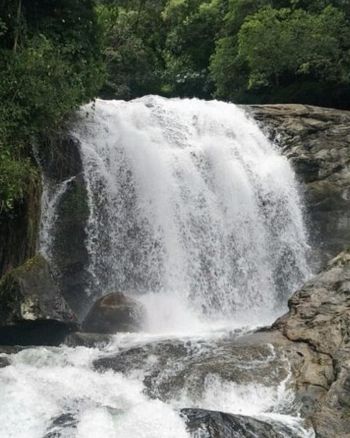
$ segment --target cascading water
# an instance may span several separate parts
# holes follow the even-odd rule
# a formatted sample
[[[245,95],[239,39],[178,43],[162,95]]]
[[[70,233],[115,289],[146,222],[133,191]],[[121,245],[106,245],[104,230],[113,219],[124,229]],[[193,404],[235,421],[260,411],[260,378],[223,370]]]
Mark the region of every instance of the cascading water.
[[[213,438],[203,429],[191,436],[187,429],[180,408],[203,408],[254,417],[274,427],[273,437],[314,437],[313,432],[304,429],[289,383],[289,365],[283,356],[270,345],[240,342],[243,326],[255,327],[273,319],[283,309],[290,294],[309,274],[307,262],[307,238],[294,174],[287,161],[242,110],[231,104],[148,96],[131,102],[99,100],[82,108],[81,117],[73,134],[79,139],[90,208],[87,245],[93,282],[90,288],[91,297],[118,290],[135,296],[144,303],[149,316],[142,333],[118,334],[106,345],[93,348],[29,348],[9,357],[12,364],[0,371],[0,436],[6,438],[190,438]],[[49,254],[56,207],[65,188],[64,182],[52,197],[44,218],[42,247]],[[228,431],[227,437],[271,436],[250,433],[248,426],[244,434]]]
[[[257,126],[237,106],[216,101],[184,100],[148,96],[128,103],[121,101],[99,101],[83,108],[86,118],[75,134],[80,139],[91,211],[88,245],[91,257],[91,269],[96,281],[95,290],[99,293],[118,290],[147,295],[167,305],[165,296],[175,305],[176,297],[183,307],[192,307],[195,312],[213,316],[231,317],[235,313],[257,310],[266,314],[286,303],[287,297],[308,273],[306,258],[306,237],[294,175],[288,162],[264,136]]]

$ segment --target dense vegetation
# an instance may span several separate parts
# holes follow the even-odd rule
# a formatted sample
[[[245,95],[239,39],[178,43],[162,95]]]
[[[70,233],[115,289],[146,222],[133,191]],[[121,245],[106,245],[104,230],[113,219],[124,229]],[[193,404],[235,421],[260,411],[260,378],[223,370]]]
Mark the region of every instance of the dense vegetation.
[[[100,51],[100,34],[92,0],[5,0],[0,0],[0,191],[0,213],[11,210],[15,201],[25,197],[29,184],[38,174],[33,158],[32,149],[42,136],[46,135],[58,128],[70,113],[84,101],[95,97],[103,81],[103,68]]]
[[[0,0],[0,213],[11,210],[14,202],[24,196],[28,179],[35,177],[36,171],[31,151],[36,142],[58,129],[76,107],[98,95],[103,97],[128,99],[152,93],[168,96],[195,96],[205,98],[218,98],[241,103],[296,102],[350,108],[350,4],[348,0],[41,0]]]
[[[169,96],[196,96],[206,98],[216,97],[241,103],[290,102],[303,102],[328,106],[349,107],[350,97],[350,4],[347,0],[124,0],[99,1],[98,16],[104,30],[104,52],[108,73],[108,81],[102,90],[105,97],[130,98],[147,93],[157,93]]]

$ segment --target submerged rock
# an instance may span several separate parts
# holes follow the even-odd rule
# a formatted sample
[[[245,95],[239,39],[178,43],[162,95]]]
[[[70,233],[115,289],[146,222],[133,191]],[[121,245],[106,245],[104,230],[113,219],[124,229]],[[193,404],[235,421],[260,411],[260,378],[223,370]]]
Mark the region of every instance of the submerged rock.
[[[67,346],[72,347],[83,346],[88,348],[92,348],[110,343],[112,339],[111,335],[106,334],[90,333],[76,332],[68,335],[64,342]]]
[[[298,437],[289,428],[281,424],[273,424],[250,417],[246,416],[236,415],[221,412],[202,409],[182,409],[181,413],[185,420],[189,431],[193,436],[197,436],[203,438],[257,438],[271,438]]]
[[[51,420],[51,423],[47,431],[43,438],[57,438],[67,436],[65,437],[71,436],[75,436],[78,423],[77,417],[71,413],[64,413]]]
[[[145,312],[142,305],[135,299],[128,297],[121,293],[110,293],[97,300],[90,310],[82,325],[83,331],[92,333],[113,334],[120,332],[134,332],[140,330]]]
[[[1,357],[0,355],[0,368],[3,368],[9,366],[11,363],[9,359],[10,358],[5,357]]]
[[[18,268],[5,275],[0,283],[0,345],[58,345],[68,333],[77,328],[76,317],[67,304],[54,281],[47,261],[41,255],[37,255]]]

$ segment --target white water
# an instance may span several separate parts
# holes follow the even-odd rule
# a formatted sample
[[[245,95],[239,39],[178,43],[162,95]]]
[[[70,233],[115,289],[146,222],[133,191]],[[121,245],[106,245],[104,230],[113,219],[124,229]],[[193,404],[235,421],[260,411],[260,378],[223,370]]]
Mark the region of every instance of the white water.
[[[265,137],[254,122],[250,121],[241,109],[231,104],[214,101],[168,99],[152,96],[148,96],[131,102],[100,100],[81,109],[86,118],[75,133],[81,142],[85,176],[90,196],[89,250],[91,258],[91,270],[96,282],[94,287],[97,294],[118,290],[144,295],[144,300],[149,299],[157,310],[156,321],[162,314],[171,312],[167,319],[178,324],[189,315],[193,320],[193,314],[233,319],[232,314],[257,313],[262,320],[286,304],[287,297],[308,274],[308,266],[306,260],[307,241],[294,174],[288,162]]]
[[[0,438],[15,438],[184,438],[189,436],[177,409],[185,407],[196,407],[252,416],[289,425],[295,436],[312,437],[313,433],[304,430],[293,406],[293,394],[288,387],[288,376],[274,378],[276,353],[272,350],[252,361],[220,352],[220,342],[231,342],[232,330],[266,324],[284,310],[288,296],[309,274],[307,259],[307,239],[295,178],[288,162],[239,108],[230,104],[192,100],[167,100],[159,97],[149,96],[132,102],[100,101],[81,109],[82,120],[74,133],[80,140],[91,213],[89,222],[87,247],[90,255],[90,270],[94,279],[90,293],[95,296],[119,289],[135,296],[142,301],[147,311],[144,333],[117,335],[111,344],[98,348],[32,348],[11,356],[12,365],[0,370]],[[120,352],[132,352],[139,347],[146,360],[122,372],[94,370],[93,360]],[[51,232],[60,195],[65,188],[64,183],[55,193],[44,218],[44,248],[50,253]],[[150,390],[157,392],[163,383],[185,373],[184,386],[162,396],[150,397],[143,378],[158,375]],[[188,354],[180,358],[151,350],[157,342],[165,341],[169,344],[186,346]],[[214,365],[206,375],[198,393],[198,370],[212,362],[217,356],[223,361],[222,370]],[[234,366],[247,371],[248,381],[233,381],[225,373]],[[74,422],[65,426],[51,423],[63,413],[72,415]],[[267,365],[268,375],[259,381],[257,376]]]

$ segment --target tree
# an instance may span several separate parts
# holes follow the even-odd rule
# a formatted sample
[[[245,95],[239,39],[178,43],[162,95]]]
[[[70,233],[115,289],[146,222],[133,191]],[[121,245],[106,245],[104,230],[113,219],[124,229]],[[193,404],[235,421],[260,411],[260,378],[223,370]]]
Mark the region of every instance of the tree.
[[[166,39],[164,54],[166,69],[166,79],[169,91],[173,95],[177,95],[191,97],[195,96],[209,98],[213,91],[213,84],[209,74],[209,61],[215,47],[215,37],[219,29],[226,10],[226,1],[220,0],[187,0],[181,1],[169,0],[163,12],[163,18],[169,29]]]
[[[228,22],[234,22],[239,31],[231,36],[226,36],[219,39],[211,63],[211,72],[216,84],[218,96],[240,102],[288,101],[296,100],[319,104],[329,101],[329,89],[349,86],[349,24],[343,11],[329,5],[319,12],[311,12],[294,7],[296,2],[292,2],[291,7],[277,9],[270,6],[266,6],[245,17],[241,24],[232,19],[238,16],[232,13],[226,18]],[[326,96],[322,102],[322,95]]]
[[[162,78],[164,67],[162,56],[164,37],[164,30],[161,24],[162,20],[161,13],[164,2],[152,0],[140,0],[131,2],[119,1],[112,1],[99,5],[97,9],[100,24],[103,28],[104,56],[107,67],[108,77],[102,91],[102,96],[108,98],[129,99],[146,94],[161,92]]]

